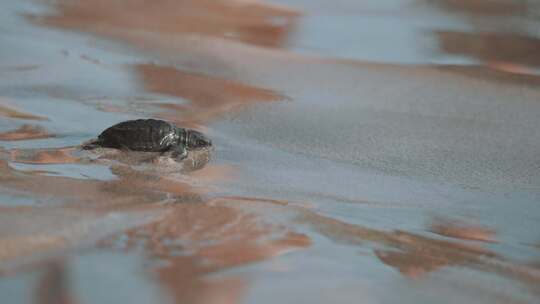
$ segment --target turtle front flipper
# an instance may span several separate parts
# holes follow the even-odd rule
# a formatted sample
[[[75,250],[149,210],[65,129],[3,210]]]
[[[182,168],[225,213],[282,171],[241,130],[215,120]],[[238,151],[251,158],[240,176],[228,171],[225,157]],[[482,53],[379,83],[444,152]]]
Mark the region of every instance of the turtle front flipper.
[[[175,145],[173,146],[166,152],[170,152],[171,157],[179,161],[183,160],[188,157],[188,152],[186,148],[182,145]]]

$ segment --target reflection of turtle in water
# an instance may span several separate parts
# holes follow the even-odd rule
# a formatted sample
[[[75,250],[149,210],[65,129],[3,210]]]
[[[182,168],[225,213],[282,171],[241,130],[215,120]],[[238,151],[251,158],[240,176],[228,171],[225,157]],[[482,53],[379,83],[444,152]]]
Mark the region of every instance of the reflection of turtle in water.
[[[139,119],[122,122],[110,127],[101,133],[97,139],[84,145],[83,148],[87,150],[93,149],[98,147],[119,149],[123,150],[145,152],[169,152],[174,159],[181,160],[185,159],[188,155],[188,150],[209,149],[212,145],[211,141],[203,134],[194,130],[179,128],[172,124],[165,121],[152,119]]]

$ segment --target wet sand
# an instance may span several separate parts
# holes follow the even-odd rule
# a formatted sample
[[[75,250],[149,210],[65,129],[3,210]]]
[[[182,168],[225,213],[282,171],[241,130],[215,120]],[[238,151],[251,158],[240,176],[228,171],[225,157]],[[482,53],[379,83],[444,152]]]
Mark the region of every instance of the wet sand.
[[[0,58],[0,296],[10,303],[346,303],[360,300],[369,303],[537,303],[540,298],[539,239],[540,161],[538,61],[535,4],[509,1],[397,1],[392,3],[341,1],[330,6],[323,1],[279,0],[274,3],[252,0],[186,1],[63,1],[1,1],[0,43],[10,46]],[[207,133],[216,145],[212,155],[192,154],[184,167],[138,154],[80,150],[79,146],[115,122],[142,117],[160,118]]]

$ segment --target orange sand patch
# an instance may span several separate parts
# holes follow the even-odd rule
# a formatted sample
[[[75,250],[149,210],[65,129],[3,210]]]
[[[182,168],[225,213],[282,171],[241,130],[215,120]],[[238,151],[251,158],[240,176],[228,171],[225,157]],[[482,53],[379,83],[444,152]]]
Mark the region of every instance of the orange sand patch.
[[[301,223],[307,224],[322,234],[336,241],[356,245],[366,241],[391,247],[395,250],[375,250],[375,254],[383,263],[394,268],[407,277],[417,279],[423,278],[426,274],[444,267],[459,265],[481,270],[490,273],[495,273],[505,277],[515,279],[529,286],[537,288],[540,277],[540,273],[531,269],[528,264],[508,260],[487,249],[462,243],[435,239],[416,234],[403,231],[383,231],[347,223],[317,214],[307,209],[299,209],[300,215],[298,219]]]
[[[430,230],[435,233],[440,235],[459,239],[480,241],[487,242],[495,242],[494,235],[495,237],[495,231],[478,225],[473,225],[462,222],[452,222],[445,220],[439,220],[432,224]]]
[[[176,34],[193,34],[216,37],[240,41],[246,43],[270,47],[280,47],[285,43],[288,34],[295,25],[298,12],[281,6],[270,5],[255,1],[200,0],[192,1],[157,0],[153,1],[131,0],[98,0],[96,1],[59,1],[55,2],[56,7],[60,14],[44,19],[46,24],[62,27],[82,29],[86,31],[101,31],[105,29],[124,28],[154,32]]]
[[[54,135],[49,134],[45,129],[39,126],[25,124],[19,128],[15,130],[0,133],[0,140],[11,141],[38,139],[54,137]]]
[[[27,113],[14,109],[11,107],[4,104],[0,104],[0,116],[11,118],[14,118],[28,120],[47,120],[47,118]],[[2,102],[2,99],[0,99],[0,102]]]
[[[522,65],[527,66],[540,66],[540,56],[538,51],[540,47],[540,39],[514,34],[486,33],[470,33],[450,31],[439,31],[435,33],[440,43],[441,50],[449,54],[464,55],[473,57],[486,62],[502,62]]]
[[[11,155],[11,160],[15,162],[25,163],[32,164],[61,164],[76,163],[80,161],[79,158],[73,156],[72,154],[75,150],[75,148],[68,147],[68,148],[53,149],[47,150],[39,150],[31,152],[20,150],[14,150],[10,151]]]
[[[152,65],[138,65],[136,69],[146,89],[153,92],[184,98],[192,102],[188,104],[159,103],[158,106],[168,111],[156,114],[160,118],[169,120],[185,127],[193,127],[223,114],[253,103],[274,101],[287,99],[282,95],[273,91],[227,80],[184,72],[175,68]]]
[[[527,11],[528,6],[526,1],[502,0],[430,0],[429,2],[437,4],[448,9],[467,13],[483,15],[502,16],[522,14]]]
[[[207,279],[204,275],[221,270],[264,260],[286,252],[311,246],[311,240],[309,236],[295,232],[286,227],[274,224],[255,214],[244,211],[240,208],[220,205],[202,204],[174,204],[167,207],[170,211],[166,217],[160,220],[128,232],[127,249],[138,246],[141,242],[145,244],[145,251],[151,257],[165,262],[155,270],[159,282],[170,291],[175,303],[207,303],[213,299],[220,299],[219,303],[237,303],[244,293],[245,285],[243,278],[228,277],[221,279]],[[230,203],[243,205],[247,203],[229,198]]]

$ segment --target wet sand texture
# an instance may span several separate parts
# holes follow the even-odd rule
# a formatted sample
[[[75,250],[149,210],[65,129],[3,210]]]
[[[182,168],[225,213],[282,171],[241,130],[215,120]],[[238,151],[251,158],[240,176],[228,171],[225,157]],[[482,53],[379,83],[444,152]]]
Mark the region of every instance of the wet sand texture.
[[[538,37],[524,30],[534,23],[530,2],[505,0],[380,2],[278,0],[274,2],[249,0],[127,0],[15,2],[0,0],[7,18],[0,20],[0,43],[10,46],[0,61],[0,199],[0,294],[12,303],[156,303],[348,303],[360,300],[367,303],[537,303],[539,298],[538,229],[540,97],[535,50]],[[110,149],[82,151],[78,145],[119,121],[145,117],[160,118],[207,133],[215,144],[215,152],[190,154],[189,163],[179,164],[155,155]],[[436,46],[416,64],[404,64],[399,56],[376,64],[358,54],[383,40],[396,41],[391,49],[377,49],[382,57],[411,51],[407,46],[423,47],[415,38],[424,35]],[[468,59],[449,66],[436,60]]]

